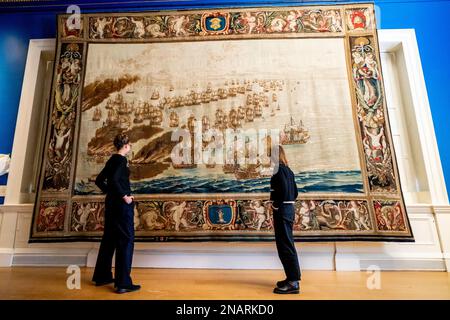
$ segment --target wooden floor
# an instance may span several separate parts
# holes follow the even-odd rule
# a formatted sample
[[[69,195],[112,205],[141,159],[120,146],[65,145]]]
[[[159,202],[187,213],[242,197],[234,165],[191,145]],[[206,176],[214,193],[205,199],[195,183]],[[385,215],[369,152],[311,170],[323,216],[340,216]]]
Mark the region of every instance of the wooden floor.
[[[277,295],[272,292],[275,281],[283,278],[283,272],[275,270],[233,270],[177,269],[149,269],[137,268],[133,269],[133,282],[143,285],[141,291],[119,295],[113,292],[112,285],[101,287],[94,287],[90,281],[94,269],[88,268],[81,268],[81,290],[68,290],[66,284],[68,275],[65,268],[47,268],[15,267],[13,268],[0,268],[0,299],[157,299],[192,300],[203,299],[207,300],[222,299],[226,300],[237,299],[377,299],[450,299],[450,273],[444,272],[405,272],[401,271],[381,272],[381,288],[371,290],[366,287],[367,280],[370,275],[365,272],[302,271],[301,293],[297,295]]]

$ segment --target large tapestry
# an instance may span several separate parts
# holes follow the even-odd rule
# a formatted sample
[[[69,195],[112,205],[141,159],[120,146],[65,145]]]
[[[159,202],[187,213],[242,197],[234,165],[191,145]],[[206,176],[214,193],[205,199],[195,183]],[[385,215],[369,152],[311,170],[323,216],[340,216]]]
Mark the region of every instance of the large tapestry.
[[[34,213],[30,241],[88,241],[101,239],[104,222],[104,197],[95,184],[95,178],[114,151],[112,140],[119,132],[130,136],[132,151],[128,156],[132,191],[135,197],[134,221],[137,241],[260,241],[273,239],[272,211],[269,202],[269,181],[274,168],[271,160],[272,145],[281,144],[284,148],[299,189],[294,226],[295,239],[309,241],[414,241],[402,196],[385,101],[373,5],[369,4],[239,9],[216,9],[196,11],[82,14],[77,28],[69,15],[58,15],[58,37],[43,164]]]

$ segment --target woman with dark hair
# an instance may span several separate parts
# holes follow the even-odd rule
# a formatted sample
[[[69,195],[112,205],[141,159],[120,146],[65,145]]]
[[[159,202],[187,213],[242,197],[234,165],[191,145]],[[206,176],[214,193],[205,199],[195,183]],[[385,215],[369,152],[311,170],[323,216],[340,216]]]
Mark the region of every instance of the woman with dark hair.
[[[126,156],[131,149],[131,145],[128,136],[124,134],[118,134],[115,138],[113,142],[117,152],[111,156],[97,177],[95,183],[106,195],[105,201],[104,232],[101,242],[94,273],[92,281],[98,286],[109,284],[115,282],[116,293],[122,293],[136,291],[140,289],[140,285],[133,285],[130,275],[134,248],[134,204],[130,186],[129,177],[130,173]],[[115,251],[116,255],[115,262],[115,278],[112,277],[112,259]]]
[[[271,188],[270,199],[272,202],[273,218],[277,251],[286,275],[286,280],[278,281],[274,293],[281,294],[294,294],[299,293],[299,282],[302,278],[293,236],[293,227],[295,216],[295,201],[298,195],[298,191],[293,172],[288,166],[288,162],[283,148],[280,144],[278,147],[278,158],[275,152],[272,153],[272,159],[278,162],[275,166],[275,170],[270,182]]]

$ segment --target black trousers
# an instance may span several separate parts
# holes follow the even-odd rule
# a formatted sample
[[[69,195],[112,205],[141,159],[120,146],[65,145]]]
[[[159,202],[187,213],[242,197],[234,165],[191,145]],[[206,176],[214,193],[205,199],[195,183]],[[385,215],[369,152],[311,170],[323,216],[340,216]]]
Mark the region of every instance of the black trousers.
[[[293,227],[295,216],[295,209],[293,204],[282,204],[278,209],[273,211],[274,226],[275,232],[275,237],[278,254],[285,272],[287,280],[292,281],[297,281],[301,280],[301,273],[297,253],[294,242],[293,233]]]
[[[131,275],[131,270],[134,247],[134,203],[126,204],[121,198],[119,201],[110,199],[107,195],[105,202],[105,222],[104,233],[101,242],[93,277],[93,282],[99,282],[108,281],[113,278],[111,269],[112,267],[112,259],[115,251],[115,285],[120,288],[128,287],[132,285]]]

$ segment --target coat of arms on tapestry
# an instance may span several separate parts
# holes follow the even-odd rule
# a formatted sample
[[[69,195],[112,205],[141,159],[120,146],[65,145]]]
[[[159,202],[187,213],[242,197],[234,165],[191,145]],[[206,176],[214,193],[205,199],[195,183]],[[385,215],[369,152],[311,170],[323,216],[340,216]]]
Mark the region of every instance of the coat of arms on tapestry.
[[[267,145],[275,140],[284,147],[299,190],[299,196],[295,203],[294,237],[305,241],[356,240],[379,241],[414,241],[402,195],[384,94],[373,4],[346,5],[225,9],[195,11],[83,14],[75,24],[68,15],[58,15],[58,37],[43,163],[30,241],[97,240],[103,233],[104,196],[95,185],[95,178],[114,151],[112,140],[119,133],[125,133],[131,138],[132,150],[128,157],[132,190],[135,197],[134,221],[137,241],[235,241],[273,240],[273,223],[269,197],[270,166],[264,160],[269,157]],[[183,161],[174,161],[174,154],[183,154]],[[247,161],[250,154],[256,155],[256,161]]]

